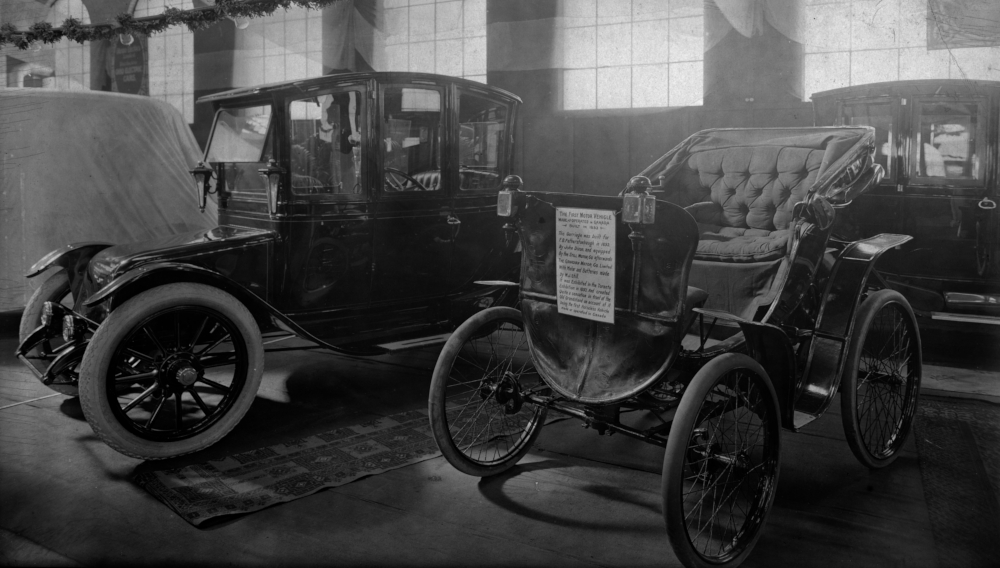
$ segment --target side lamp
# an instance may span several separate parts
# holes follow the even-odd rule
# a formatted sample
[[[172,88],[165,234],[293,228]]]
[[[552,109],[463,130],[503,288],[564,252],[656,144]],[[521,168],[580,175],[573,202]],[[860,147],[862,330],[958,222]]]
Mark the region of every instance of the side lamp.
[[[502,188],[498,195],[497,210],[498,217],[512,217],[517,214],[518,202],[518,195],[523,182],[519,176],[513,175],[509,175],[503,180]]]
[[[190,171],[194,178],[195,182],[195,189],[199,197],[199,209],[204,212],[207,202],[207,196],[214,191],[211,191],[210,182],[214,172],[210,167],[207,167],[203,161],[199,161],[197,166]]]
[[[267,188],[269,208],[269,213],[273,215],[277,212],[278,190],[279,192],[281,178],[285,170],[278,165],[274,159],[270,159],[267,166],[258,170],[259,174],[265,182]]]
[[[655,220],[656,202],[655,197],[649,192],[651,185],[649,179],[643,176],[636,176],[630,179],[623,197],[622,214],[623,223],[638,224],[653,224]]]

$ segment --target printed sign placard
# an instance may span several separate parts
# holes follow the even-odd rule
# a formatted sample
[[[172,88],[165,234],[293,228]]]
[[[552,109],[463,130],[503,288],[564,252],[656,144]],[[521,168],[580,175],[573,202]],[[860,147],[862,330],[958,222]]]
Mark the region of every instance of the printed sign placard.
[[[615,211],[572,208],[556,208],[557,252],[557,301],[559,313],[607,323],[614,323],[615,271]]]

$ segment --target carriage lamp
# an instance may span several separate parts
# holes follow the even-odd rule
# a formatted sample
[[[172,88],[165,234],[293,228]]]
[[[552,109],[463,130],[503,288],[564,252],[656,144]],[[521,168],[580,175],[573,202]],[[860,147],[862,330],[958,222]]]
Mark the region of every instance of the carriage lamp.
[[[622,217],[623,223],[636,224],[653,224],[655,220],[656,201],[654,196],[649,193],[651,186],[649,179],[643,176],[635,176],[629,180],[623,199]]]
[[[518,193],[522,184],[522,179],[516,175],[509,175],[504,179],[502,188],[498,195],[497,210],[498,217],[513,217],[517,212],[518,203],[517,202]]]
[[[276,212],[277,200],[281,177],[285,170],[278,165],[274,159],[270,159],[267,166],[258,170],[259,175],[263,178],[267,188],[269,205],[269,211],[272,215]]]
[[[201,211],[204,211],[207,203],[207,197],[210,192],[210,182],[213,172],[211,168],[206,166],[203,161],[199,161],[197,166],[190,171],[195,180],[196,190],[200,197],[199,206]]]

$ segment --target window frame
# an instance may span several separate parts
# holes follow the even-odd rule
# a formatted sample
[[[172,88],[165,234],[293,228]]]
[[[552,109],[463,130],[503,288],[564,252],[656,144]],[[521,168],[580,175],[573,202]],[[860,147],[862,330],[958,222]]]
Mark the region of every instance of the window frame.
[[[986,186],[988,141],[988,132],[991,123],[990,108],[986,97],[969,96],[965,97],[949,97],[919,96],[913,98],[910,121],[910,146],[908,150],[906,171],[910,186],[928,186],[962,188],[981,188]],[[921,148],[923,141],[919,139],[924,106],[945,103],[975,105],[977,115],[976,136],[973,143],[973,147],[979,157],[977,171],[978,179],[962,178],[951,178],[940,176],[917,176]]]
[[[370,89],[367,82],[361,82],[347,82],[296,94],[285,99],[282,105],[287,124],[283,127],[287,135],[285,139],[287,160],[285,160],[287,171],[286,179],[288,187],[285,198],[291,203],[342,202],[352,202],[369,201],[370,189],[367,176],[370,162],[371,141],[373,129],[370,123]],[[293,122],[291,112],[292,103],[329,94],[344,93],[352,90],[360,92],[359,101],[361,108],[358,112],[359,118],[358,127],[362,134],[360,163],[360,172],[356,175],[362,190],[358,193],[296,193],[292,185],[292,134]]]
[[[905,137],[901,133],[904,127],[900,109],[900,102],[898,98],[882,97],[844,99],[839,102],[838,115],[838,123],[842,126],[848,126],[846,119],[846,107],[853,107],[857,105],[885,105],[889,108],[890,127],[888,139],[889,150],[886,154],[887,160],[885,175],[880,182],[881,185],[895,185],[901,177],[902,171],[900,164],[904,162],[903,156],[906,150],[900,147],[904,142]]]
[[[492,94],[487,91],[464,85],[456,85],[454,93],[455,108],[454,117],[456,138],[453,142],[454,150],[451,157],[456,169],[457,177],[456,186],[458,193],[497,192],[502,188],[503,181],[502,176],[505,171],[509,171],[510,161],[512,160],[510,138],[513,134],[515,106],[511,100]],[[496,171],[497,175],[496,185],[491,187],[467,188],[462,187],[461,180],[460,140],[461,116],[461,98],[464,92],[496,103],[505,107],[507,111],[504,120],[504,135],[499,142]]]
[[[271,153],[275,160],[279,157],[277,145],[275,138],[277,125],[279,119],[275,104],[271,100],[259,101],[246,102],[221,106],[216,110],[203,155],[203,162],[209,165],[214,170],[217,177],[216,186],[216,192],[223,193],[236,199],[257,202],[267,202],[267,191],[266,187],[258,191],[245,191],[237,189],[228,190],[225,179],[225,167],[218,167],[222,164],[265,164],[264,155],[270,143]],[[214,137],[220,114],[224,111],[228,111],[236,109],[245,109],[255,107],[270,107],[271,112],[265,137],[265,142],[261,149],[261,154],[257,162],[209,161],[209,151]]]
[[[377,131],[379,138],[377,142],[377,158],[379,177],[377,184],[379,198],[400,199],[420,199],[449,198],[452,193],[452,173],[454,169],[452,153],[445,150],[452,140],[453,106],[451,99],[451,90],[448,85],[422,80],[396,80],[379,84],[377,96]],[[393,88],[404,89],[408,88],[431,90],[437,92],[440,98],[440,125],[438,158],[441,187],[437,190],[429,191],[388,191],[385,176],[387,159],[384,142],[389,133],[385,130],[386,122],[385,99],[388,91]]]

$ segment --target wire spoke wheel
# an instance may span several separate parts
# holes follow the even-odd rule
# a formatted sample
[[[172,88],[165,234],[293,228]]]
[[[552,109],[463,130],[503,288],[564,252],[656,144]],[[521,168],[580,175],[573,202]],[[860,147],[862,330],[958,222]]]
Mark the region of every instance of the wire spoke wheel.
[[[919,334],[911,309],[902,296],[891,290],[882,290],[872,294],[864,301],[859,309],[840,391],[841,395],[842,413],[847,440],[856,457],[869,468],[881,468],[894,461],[909,436],[916,409],[922,370],[921,351]]]
[[[744,355],[734,353],[717,357],[699,371],[686,390],[674,420],[665,455],[663,468],[664,514],[671,543],[678,557],[688,566],[737,565],[744,560],[758,539],[774,498],[780,462],[780,425],[776,396],[767,375],[754,360]]]
[[[81,368],[81,401],[86,418],[98,435],[113,448],[128,455],[148,459],[162,459],[196,451],[217,442],[236,425],[253,401],[263,371],[263,347],[258,327],[245,307],[228,293],[202,284],[182,283],[161,286],[139,294],[115,309],[101,325],[87,349]]]
[[[495,475],[512,467],[527,451],[538,434],[547,410],[526,401],[525,394],[541,392],[545,387],[532,362],[519,310],[508,308],[492,308],[478,313],[459,327],[446,344],[435,367],[429,399],[429,413],[435,438],[443,454],[456,468],[471,475],[484,476]]]

